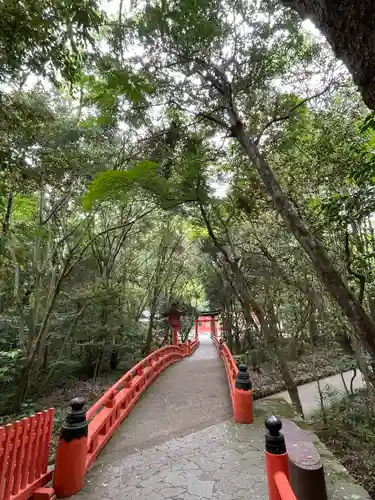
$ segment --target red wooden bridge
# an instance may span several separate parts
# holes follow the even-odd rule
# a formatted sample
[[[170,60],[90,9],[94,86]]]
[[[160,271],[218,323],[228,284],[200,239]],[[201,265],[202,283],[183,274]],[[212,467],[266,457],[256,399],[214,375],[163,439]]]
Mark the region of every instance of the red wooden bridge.
[[[73,400],[60,434],[54,466],[48,466],[53,418],[53,408],[0,429],[0,500],[44,500],[77,495],[77,499],[149,499],[153,500],[209,498],[227,500],[238,498],[282,500],[292,500],[297,498],[291,489],[288,457],[283,436],[280,432],[281,422],[274,417],[268,420],[265,440],[263,422],[254,421],[252,387],[246,364],[237,366],[228,347],[223,341],[217,313],[198,317],[188,340],[178,344],[178,320],[169,321],[174,330],[174,343],[153,352],[127,372],[86,411],[84,399],[78,397]]]

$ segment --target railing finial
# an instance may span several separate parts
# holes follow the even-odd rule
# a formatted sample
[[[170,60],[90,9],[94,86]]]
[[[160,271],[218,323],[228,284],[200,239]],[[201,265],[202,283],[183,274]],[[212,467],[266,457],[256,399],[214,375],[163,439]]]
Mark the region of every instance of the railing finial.
[[[88,436],[88,426],[86,418],[86,413],[84,408],[86,404],[85,398],[81,397],[74,397],[70,402],[70,408],[65,418],[65,421],[62,425],[60,436],[62,438],[67,442],[69,442],[73,439],[77,439],[83,436]]]
[[[253,400],[252,385],[247,365],[243,364],[239,364],[237,374],[235,380],[230,383],[234,384],[232,401],[233,405],[233,412],[234,420],[238,423],[244,423],[249,424],[253,423]]]
[[[274,455],[278,455],[286,453],[285,439],[282,433],[280,432],[282,428],[282,424],[281,419],[275,416],[269,416],[265,421],[265,425],[267,430],[265,438],[265,448],[267,452]]]
[[[235,387],[241,389],[246,390],[248,390],[252,389],[252,384],[248,370],[248,366],[245,364],[240,364],[238,367],[238,371],[235,383]]]

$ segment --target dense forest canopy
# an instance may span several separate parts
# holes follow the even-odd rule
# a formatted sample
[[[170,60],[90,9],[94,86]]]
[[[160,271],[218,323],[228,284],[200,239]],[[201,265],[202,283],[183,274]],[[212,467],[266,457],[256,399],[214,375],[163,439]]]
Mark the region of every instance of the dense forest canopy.
[[[372,394],[375,375],[374,186],[375,172],[374,151],[375,124],[346,70],[323,38],[308,31],[298,14],[278,1],[181,0],[97,2],[93,0],[22,2],[5,1],[1,4],[0,169],[0,384],[6,397],[2,401],[1,413],[19,410],[28,398],[38,396],[69,379],[94,376],[121,363],[124,367],[171,339],[163,314],[174,303],[185,312],[182,337],[188,336],[196,310],[203,307],[221,308],[225,337],[234,353],[248,352],[254,369],[266,358],[276,365],[297,409],[302,410],[287,358],[324,345],[338,344],[356,360]]]

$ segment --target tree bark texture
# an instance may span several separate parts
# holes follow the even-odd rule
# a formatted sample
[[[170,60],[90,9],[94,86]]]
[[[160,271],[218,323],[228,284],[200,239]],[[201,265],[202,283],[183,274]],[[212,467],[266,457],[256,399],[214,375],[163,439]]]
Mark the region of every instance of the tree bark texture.
[[[302,18],[309,18],[322,33],[330,44],[337,58],[343,61],[352,75],[354,83],[358,86],[364,101],[370,109],[375,110],[375,7],[374,0],[282,0],[283,4],[294,8]]]

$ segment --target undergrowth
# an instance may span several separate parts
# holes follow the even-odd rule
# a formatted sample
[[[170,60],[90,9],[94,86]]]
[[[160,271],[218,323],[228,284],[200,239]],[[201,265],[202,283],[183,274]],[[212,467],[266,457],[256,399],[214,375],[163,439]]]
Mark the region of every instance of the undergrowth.
[[[375,408],[371,408],[370,402],[366,391],[359,391],[353,396],[347,396],[331,403],[330,407],[326,409],[325,423],[318,413],[313,418],[314,427],[319,437],[338,458],[356,480],[360,484],[368,491],[372,499],[375,499]]]

